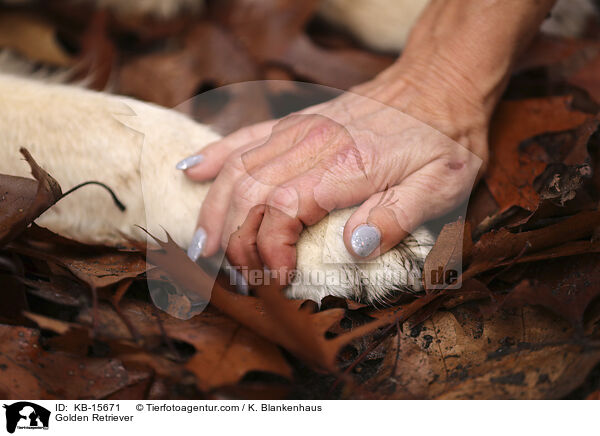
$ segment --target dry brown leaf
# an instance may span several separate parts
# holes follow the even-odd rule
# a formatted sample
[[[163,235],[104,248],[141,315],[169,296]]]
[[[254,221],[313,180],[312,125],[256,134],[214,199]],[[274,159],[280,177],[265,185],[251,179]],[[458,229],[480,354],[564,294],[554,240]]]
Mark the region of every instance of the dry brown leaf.
[[[462,270],[463,259],[468,259],[472,248],[472,244],[470,226],[462,220],[445,225],[438,236],[432,249],[427,256],[424,263],[423,274],[426,291],[438,287],[443,283],[449,284],[446,279],[445,274],[452,270],[456,272],[454,279],[458,279],[459,274]]]
[[[0,47],[11,49],[23,55],[33,62],[40,62],[62,67],[68,67],[73,65],[75,61],[61,46],[58,41],[56,30],[52,23],[37,15],[26,12],[12,12],[2,11],[0,14]]]
[[[331,309],[313,314],[306,310],[298,310],[302,302],[290,300],[284,297],[278,285],[257,289],[258,298],[243,296],[229,292],[216,283],[177,246],[169,237],[167,242],[156,240],[163,250],[148,251],[147,257],[150,262],[158,266],[175,281],[192,294],[192,299],[210,300],[211,305],[263,337],[285,348],[314,367],[336,373],[339,354],[344,346],[382,327],[399,322],[403,322],[445,293],[431,294],[416,299],[413,303],[378,314],[376,320],[353,329],[332,339],[327,339],[325,333],[335,324],[339,322],[345,313],[345,309]]]
[[[11,244],[11,250],[17,253],[57,264],[66,268],[76,277],[94,289],[104,287],[115,284],[125,279],[139,276],[147,270],[147,265],[140,252],[122,251],[108,247],[84,245],[57,235],[45,229],[34,227],[18,240]]]
[[[515,313],[498,313],[487,319],[479,319],[471,312],[461,307],[449,312],[438,312],[421,327],[401,332],[399,337],[390,338],[388,344],[389,348],[377,376],[352,395],[361,398],[386,398],[403,399],[426,398],[461,399],[551,399],[562,398],[582,383],[589,372],[600,360],[600,351],[594,348],[588,349],[570,340],[572,331],[565,327],[561,320],[539,309],[531,308],[518,309]]]
[[[300,35],[306,24],[313,14],[318,2],[317,0],[308,0],[301,2],[290,0],[274,0],[267,2],[258,2],[250,0],[222,0],[212,5],[212,14],[248,51],[254,58],[262,62],[277,59],[287,50],[289,45]]]
[[[205,21],[197,23],[186,35],[182,49],[172,51],[153,53],[136,57],[125,63],[119,72],[118,85],[119,92],[157,103],[167,107],[173,107],[191,98],[205,84],[221,86],[232,83],[258,79],[257,69],[246,53],[236,45],[228,34],[214,24]]]
[[[218,312],[211,310],[206,310],[201,314],[186,321],[174,318],[155,309],[151,304],[138,301],[123,300],[120,305],[120,311],[139,335],[138,340],[148,344],[161,342],[163,335],[170,341],[176,340],[193,346],[197,352],[185,363],[185,368],[195,375],[198,388],[205,392],[215,388],[236,383],[250,371],[260,371],[272,373],[287,378],[291,378],[291,369],[276,346],[256,335],[250,330]],[[99,337],[111,341],[132,339],[128,328],[115,312],[102,305],[98,312],[97,330]],[[93,321],[93,311],[86,311],[79,318],[79,322],[92,326]],[[125,362],[143,363],[141,356],[134,352],[133,356],[125,355],[119,357]],[[152,359],[145,359],[145,363],[160,371],[160,359],[156,358],[157,366],[151,363]],[[161,374],[167,377],[172,374]]]
[[[345,90],[365,82],[371,79],[394,62],[395,58],[352,49],[342,49],[336,50],[319,48],[306,35],[300,35],[290,43],[288,49],[275,59],[279,63],[283,64],[300,77],[319,84]]]
[[[105,90],[109,84],[113,70],[113,65],[116,60],[117,54],[115,46],[108,34],[108,26],[109,16],[107,12],[102,10],[96,12],[93,16],[90,23],[81,37],[80,43],[81,47],[78,57],[78,61],[76,67],[79,77],[85,79],[86,87],[97,90]]]
[[[473,247],[473,260],[463,274],[463,279],[471,278],[476,275],[510,261],[517,260],[524,255],[528,255],[573,241],[591,237],[594,231],[600,224],[600,212],[596,211],[583,212],[552,225],[535,230],[517,233],[512,233],[503,228],[498,231],[493,231],[485,234]],[[555,257],[558,252],[552,251],[546,251],[549,257]]]
[[[15,238],[27,228],[33,221],[62,197],[62,191],[57,181],[55,180],[38,165],[26,149],[22,148],[20,150],[30,166],[33,176],[37,182],[32,180],[13,176],[0,175],[0,247]]]
[[[28,310],[29,306],[27,300],[24,286],[20,279],[14,275],[0,274],[0,297],[1,301],[0,308],[0,322],[7,323],[23,323],[24,321],[22,314],[24,311]]]
[[[221,287],[218,282],[214,282],[201,268],[188,258],[184,251],[173,242],[170,236],[166,242],[155,240],[163,250],[151,250],[147,252],[147,257],[150,262],[158,266],[175,281],[189,292],[194,300],[210,301],[212,305],[244,326],[249,328],[264,338],[284,347],[304,360],[324,369],[335,370],[335,358],[340,346],[339,337],[329,342],[325,337],[325,333],[329,327],[340,320],[344,313],[344,309],[334,309],[312,314],[298,308],[302,302],[287,300],[279,290],[267,289],[259,292],[260,299],[234,294]]]
[[[491,126],[490,139],[490,160],[488,170],[484,178],[489,189],[502,211],[514,206],[519,206],[533,212],[539,203],[539,196],[533,187],[533,180],[546,169],[546,162],[533,154],[532,149],[525,154],[519,149],[522,142],[542,133],[563,131],[579,127],[589,115],[570,109],[571,97],[556,97],[547,99],[536,99],[502,102],[496,110]]]
[[[581,333],[583,329],[584,314],[589,306],[600,294],[600,266],[600,255],[595,253],[581,255],[571,258],[569,262],[560,259],[548,260],[530,265],[527,272],[528,278],[522,281],[508,294],[503,304],[508,307],[520,307],[526,304],[537,305],[544,307],[568,321]]]
[[[318,2],[313,0],[301,2],[289,0],[279,0],[268,2],[258,2],[246,0],[229,0],[216,3],[213,7],[213,14],[227,29],[240,44],[244,46],[253,58],[261,64],[271,62],[285,66],[301,78],[323,85],[344,89],[366,82],[395,61],[395,57],[379,55],[351,48],[337,49],[328,49],[320,48],[303,33],[305,26],[312,15]]]
[[[0,325],[0,365],[2,369],[2,378],[0,378],[0,397],[10,399],[30,398],[35,399],[101,399],[127,386],[149,377],[149,372],[127,371],[119,360],[108,358],[97,358],[71,354],[60,351],[49,352],[44,350],[39,343],[40,334],[37,330],[24,327]]]
[[[600,390],[595,392],[594,392],[589,395],[586,399],[589,400],[600,400]]]
[[[513,259],[499,263],[498,266],[508,266],[508,265],[534,262],[542,260],[556,259],[562,257],[567,257],[590,253],[596,253],[600,252],[600,241],[573,241],[544,250],[542,250],[530,255],[526,255]],[[571,262],[574,260],[569,260],[567,261]]]

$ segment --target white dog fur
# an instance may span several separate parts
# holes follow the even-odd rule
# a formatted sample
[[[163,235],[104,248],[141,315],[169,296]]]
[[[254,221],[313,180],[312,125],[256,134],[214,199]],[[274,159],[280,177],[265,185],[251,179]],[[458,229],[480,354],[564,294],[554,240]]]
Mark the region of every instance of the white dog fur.
[[[40,165],[58,180],[64,191],[87,180],[101,181],[111,187],[127,208],[125,212],[118,211],[107,193],[100,187],[88,186],[62,200],[38,219],[37,223],[55,232],[82,242],[116,245],[124,242],[124,236],[144,241],[146,236],[136,225],[146,228],[153,235],[164,238],[164,228],[182,248],[190,243],[201,203],[210,185],[191,182],[173,166],[178,161],[220,137],[208,127],[197,123],[177,112],[129,98],[95,92],[72,86],[45,83],[0,73],[0,173],[23,176],[29,176],[29,168],[18,152],[19,147],[26,147]],[[419,290],[422,263],[433,243],[433,236],[424,228],[419,229],[394,249],[372,262],[356,264],[343,245],[341,230],[354,208],[332,212],[326,219],[304,231],[298,244],[298,280],[288,288],[287,295],[293,298],[309,298],[318,302],[326,295],[337,295],[367,302],[382,302],[396,289]]]

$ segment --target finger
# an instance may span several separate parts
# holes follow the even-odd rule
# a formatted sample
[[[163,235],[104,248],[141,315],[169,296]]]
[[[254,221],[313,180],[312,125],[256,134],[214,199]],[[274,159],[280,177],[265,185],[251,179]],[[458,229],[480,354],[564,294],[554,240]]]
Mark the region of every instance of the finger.
[[[326,137],[328,142],[338,142],[329,148],[327,143],[318,142],[311,138],[306,138],[294,147],[288,149],[287,145],[278,148],[284,152],[271,158],[268,162],[260,164],[256,168],[248,167],[244,158],[249,153],[255,153],[259,155],[268,155],[269,151],[262,153],[263,148],[272,148],[272,142],[281,143],[282,137],[273,137],[267,143],[248,150],[242,154],[242,159],[247,170],[247,174],[236,181],[231,198],[231,202],[223,228],[222,237],[222,245],[225,250],[230,236],[244,221],[250,209],[258,204],[264,204],[274,188],[312,169],[317,158],[324,159],[319,164],[321,168],[319,179],[321,181],[326,167],[331,169],[333,165],[348,165],[348,159],[340,159],[339,154],[350,154],[339,149],[348,150],[343,141],[351,141],[350,138],[339,135]],[[319,150],[324,146],[325,150]],[[348,167],[344,171],[348,173]]]
[[[454,170],[447,167],[443,161],[438,160],[406,178],[398,185],[372,196],[359,207],[348,220],[344,229],[344,242],[349,253],[359,259],[372,259],[386,252],[395,246],[420,225],[429,220],[444,214],[468,197],[472,189],[477,171],[466,168],[458,174],[452,174]]]
[[[246,282],[252,289],[261,283],[262,277],[257,276],[263,271],[263,263],[259,255],[256,243],[256,237],[263,218],[265,207],[264,205],[258,205],[250,210],[246,219],[239,229],[231,235],[226,254],[231,264],[239,269]]]
[[[270,137],[265,148],[264,137],[241,147],[230,154],[215,180],[202,204],[198,220],[196,233],[202,236],[202,249],[194,249],[194,253],[199,253],[203,256],[211,256],[217,252],[221,245],[225,251],[230,236],[246,218],[247,213],[253,206],[264,203],[269,193],[276,185],[285,181],[302,171],[303,165],[295,165],[291,162],[307,162],[303,159],[289,160],[276,159],[262,168],[261,174],[254,170],[254,166],[261,166],[261,160],[247,157],[248,153],[255,148],[266,151],[256,154],[264,159],[286,150],[287,139],[293,134],[288,134],[296,118],[279,122],[285,126],[284,132]]]
[[[370,184],[362,178],[362,174],[357,170],[353,170],[360,175],[355,177],[350,173],[331,172],[324,166],[309,171],[289,181],[273,190],[266,202],[265,213],[257,237],[257,245],[260,257],[270,270],[275,271],[284,276],[296,266],[296,244],[304,227],[315,224],[325,217],[331,210],[351,206],[372,192]]]
[[[256,146],[258,142],[248,144],[232,154],[220,173],[212,184],[207,194],[202,203],[197,223],[197,228],[191,245],[189,249],[190,257],[195,261],[198,257],[203,256],[208,257],[213,255],[218,251],[221,244],[221,236],[228,211],[235,181],[245,174],[245,170],[240,157],[244,150],[251,147]]]
[[[201,233],[203,246],[193,251],[209,256],[217,252],[220,244],[226,252],[229,237],[246,218],[248,211],[257,204],[264,204],[273,187],[281,184],[305,171],[317,162],[324,163],[329,171],[338,166],[339,173],[348,174],[347,161],[352,161],[364,172],[364,168],[360,163],[360,155],[349,133],[340,125],[323,116],[309,115],[287,117],[276,124],[268,141],[256,146],[245,146],[230,155],[221,173],[217,177],[202,205],[197,230]]]
[[[250,175],[255,165],[260,165],[260,159],[244,158],[250,150],[264,144],[265,139],[261,138],[237,149],[228,155],[226,160],[203,202],[198,219],[197,228],[191,245],[188,250],[191,256],[195,261],[200,256],[211,256],[215,254],[221,245],[226,251],[230,235],[242,223],[251,207],[263,203],[273,186],[286,180],[301,171],[301,166],[285,162],[286,169],[274,171],[264,171],[274,176],[271,178],[262,176],[257,178]],[[269,143],[285,144],[289,142],[285,139],[291,135],[284,133],[291,131],[291,127],[298,122],[298,118],[291,117],[278,123],[277,131],[283,133],[269,138]],[[264,159],[286,150],[288,147],[272,146],[266,152],[256,154]],[[275,164],[278,168],[283,163],[279,162]],[[228,213],[233,208],[233,213]],[[290,173],[289,168],[294,169]]]
[[[271,206],[266,206],[263,220],[257,234],[256,243],[260,257],[264,264],[274,277],[287,278],[289,273],[295,268],[296,262],[296,250],[295,246],[304,227],[302,220],[298,217],[291,216],[277,207]],[[326,211],[323,211],[322,216],[326,215]],[[286,284],[285,279],[282,284]]]
[[[184,170],[186,175],[191,179],[197,181],[202,181],[209,180],[215,177],[223,166],[228,156],[235,150],[250,143],[269,136],[273,127],[277,122],[277,120],[270,120],[243,128],[233,133],[218,141],[209,144],[197,153],[182,160],[176,166],[177,169]]]
[[[254,142],[256,146],[243,148],[240,154],[243,166],[249,174],[254,169],[259,169],[263,168],[265,163],[273,161],[295,147],[303,139],[298,135],[296,127],[302,119],[296,116],[294,117],[289,117],[277,122],[267,137],[263,137]],[[291,155],[288,153],[287,157],[288,161],[285,162],[286,167],[293,167],[303,164],[303,156],[298,153]],[[289,162],[289,160],[294,160],[294,162]]]

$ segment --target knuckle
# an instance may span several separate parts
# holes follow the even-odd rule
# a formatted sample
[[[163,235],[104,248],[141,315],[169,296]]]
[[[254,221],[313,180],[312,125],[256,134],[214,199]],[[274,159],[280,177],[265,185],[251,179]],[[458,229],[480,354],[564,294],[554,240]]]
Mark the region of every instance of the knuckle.
[[[227,137],[236,143],[242,143],[251,140],[255,139],[255,133],[256,129],[252,126],[246,126],[237,130]]]
[[[239,177],[234,183],[233,191],[234,197],[244,197],[250,193],[253,192],[256,186],[256,181],[253,177],[246,175]]]
[[[231,153],[224,163],[222,171],[226,173],[228,178],[238,177],[246,172],[244,166],[241,152],[236,151]]]
[[[402,205],[398,205],[391,211],[396,221],[397,225],[399,225],[401,229],[407,232],[411,232],[422,220],[422,209],[418,207],[411,207],[411,213],[407,212],[406,208]]]
[[[276,250],[277,246],[277,237],[273,233],[267,232],[263,232],[259,231],[257,239],[256,244],[258,251],[262,258],[266,260],[271,257],[271,254]]]
[[[282,212],[291,217],[296,217],[298,213],[299,199],[298,194],[294,188],[290,187],[278,187],[270,194],[267,200],[267,206]]]
[[[237,211],[241,210],[247,205],[250,203],[249,199],[248,199],[242,195],[234,195],[231,199],[231,210],[233,211]]]
[[[237,210],[242,208],[247,209],[260,204],[264,204],[265,190],[269,188],[259,180],[252,176],[248,175],[244,175],[234,182],[233,193],[231,200],[233,207]]]
[[[279,131],[283,129],[287,128],[300,122],[304,119],[305,115],[300,114],[295,112],[289,114],[282,118],[275,126],[274,131]]]
[[[399,231],[403,231],[408,232],[412,231],[421,220],[421,210],[413,197],[409,195],[403,195],[401,200],[395,198],[395,191],[390,191],[391,195],[376,206],[369,212],[369,221],[380,223],[382,230],[387,229],[395,233]]]
[[[230,235],[226,249],[226,254],[228,255],[229,259],[233,261],[238,258],[239,253],[243,252],[244,245],[242,239],[237,231]]]
[[[382,206],[373,211],[371,219],[381,223],[382,230],[388,229],[394,232],[403,231],[410,231],[412,227],[412,221],[402,207],[393,208]]]
[[[304,142],[309,145],[315,144],[322,148],[323,145],[340,144],[347,143],[350,138],[344,127],[329,118],[319,115],[308,115],[312,118],[306,120],[301,126],[304,133]]]
[[[233,232],[227,229],[225,230],[224,230],[221,236],[221,248],[222,248],[224,252],[228,252],[230,250],[232,241],[234,241],[235,240]]]
[[[344,141],[341,142],[336,151],[332,157],[333,165],[354,165],[363,163],[363,157],[360,151],[357,147],[352,140]]]

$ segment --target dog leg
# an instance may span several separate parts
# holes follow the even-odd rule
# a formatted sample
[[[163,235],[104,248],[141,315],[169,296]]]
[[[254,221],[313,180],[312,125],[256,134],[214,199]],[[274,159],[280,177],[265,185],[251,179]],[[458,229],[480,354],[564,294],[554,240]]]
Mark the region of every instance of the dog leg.
[[[180,113],[136,100],[63,85],[46,84],[10,75],[0,75],[0,173],[29,177],[29,169],[18,153],[19,146],[28,148],[36,161],[54,177],[65,190],[85,181],[95,180],[110,186],[127,208],[125,212],[118,211],[105,191],[95,186],[85,187],[62,200],[40,217],[36,223],[57,233],[85,243],[117,245],[129,238],[145,240],[146,236],[137,226],[145,227],[151,234],[164,239],[166,230],[180,246],[187,247],[191,240],[200,206],[211,183],[193,183],[173,167],[176,162],[220,137],[208,127],[195,122]],[[357,264],[345,249],[340,231],[354,209],[333,211],[325,220],[304,230],[298,244],[298,277],[303,279],[287,288],[287,295],[292,298],[308,298],[319,302],[324,295],[337,295],[370,303],[383,302],[394,292],[403,289],[414,291],[419,290],[421,265],[433,242],[433,236],[424,228],[419,229],[392,250],[371,262]],[[320,276],[328,276],[328,281],[322,282]]]

